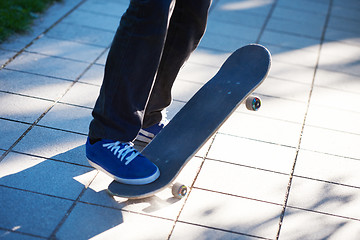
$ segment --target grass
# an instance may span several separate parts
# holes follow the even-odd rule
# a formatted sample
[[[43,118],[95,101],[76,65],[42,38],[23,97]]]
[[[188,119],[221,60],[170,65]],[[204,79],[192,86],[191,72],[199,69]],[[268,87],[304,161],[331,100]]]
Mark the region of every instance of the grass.
[[[38,14],[44,12],[53,2],[62,0],[0,0],[0,43],[6,40],[10,36],[15,33],[22,33],[29,29],[33,19],[37,18]]]

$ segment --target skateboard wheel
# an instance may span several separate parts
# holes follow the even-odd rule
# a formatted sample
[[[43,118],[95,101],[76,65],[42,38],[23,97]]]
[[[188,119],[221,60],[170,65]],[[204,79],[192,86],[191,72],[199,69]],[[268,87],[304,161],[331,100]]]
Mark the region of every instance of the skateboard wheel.
[[[259,97],[253,96],[251,96],[246,99],[246,103],[245,104],[247,109],[253,111],[257,111],[261,106],[261,99]]]
[[[186,196],[188,190],[186,185],[179,183],[175,183],[172,187],[172,193],[174,197],[180,199]]]

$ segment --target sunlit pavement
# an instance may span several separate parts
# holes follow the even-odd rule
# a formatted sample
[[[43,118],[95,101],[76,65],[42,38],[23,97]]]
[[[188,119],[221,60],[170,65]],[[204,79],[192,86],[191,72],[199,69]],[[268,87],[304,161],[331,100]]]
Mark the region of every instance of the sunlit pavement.
[[[15,36],[0,46],[0,186],[0,239],[258,239],[359,239],[360,227],[360,1],[354,0],[214,0],[210,13],[207,31],[199,46],[179,74],[173,90],[174,101],[168,110],[168,117],[172,117],[206,81],[212,77],[233,50],[250,43],[260,43],[269,49],[273,56],[272,67],[268,79],[255,91],[263,100],[263,107],[257,112],[249,112],[242,105],[188,164],[177,180],[192,187],[187,199],[177,200],[172,197],[170,189],[163,191],[151,198],[133,201],[109,196],[105,190],[112,179],[88,166],[84,150],[92,109],[100,88],[107,52],[120,19],[128,4],[128,0],[65,0],[50,8],[47,13],[36,20],[32,32],[21,36]]]

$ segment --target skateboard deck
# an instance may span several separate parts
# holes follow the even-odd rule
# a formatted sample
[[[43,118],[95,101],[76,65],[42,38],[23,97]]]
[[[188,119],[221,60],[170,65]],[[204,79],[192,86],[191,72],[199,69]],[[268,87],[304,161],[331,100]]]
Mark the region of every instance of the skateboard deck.
[[[151,196],[169,186],[175,179],[186,164],[196,153],[211,137],[237,108],[266,78],[270,68],[271,62],[271,56],[269,52],[265,47],[256,44],[252,44],[243,47],[234,52],[225,62],[216,75],[203,86],[173,118],[165,128],[143,149],[142,154],[158,166],[160,173],[160,177],[154,182],[144,185],[129,185],[120,183],[113,181],[108,187],[108,192],[113,195],[131,199],[137,199]]]

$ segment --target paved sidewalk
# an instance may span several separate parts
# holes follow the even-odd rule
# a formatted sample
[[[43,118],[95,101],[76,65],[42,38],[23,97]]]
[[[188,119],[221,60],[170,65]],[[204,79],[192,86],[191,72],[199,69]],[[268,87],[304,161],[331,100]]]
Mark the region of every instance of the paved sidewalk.
[[[207,31],[199,47],[182,69],[174,86],[174,101],[168,113],[171,118],[204,83],[214,75],[227,56],[234,50],[246,44],[255,42],[267,46],[273,55],[272,69],[268,78],[256,92],[263,98],[263,108],[257,112],[248,112],[242,105],[187,166],[178,178],[193,187],[187,199],[175,200],[169,191],[164,191],[151,198],[134,201],[110,197],[105,190],[111,179],[89,167],[84,154],[84,146],[92,109],[100,87],[107,52],[120,18],[127,6],[128,0],[66,0],[50,8],[46,14],[37,20],[32,32],[24,36],[16,36],[0,46],[0,193],[0,239],[238,239],[359,239],[360,233],[360,29],[360,2],[356,0],[213,0]]]

